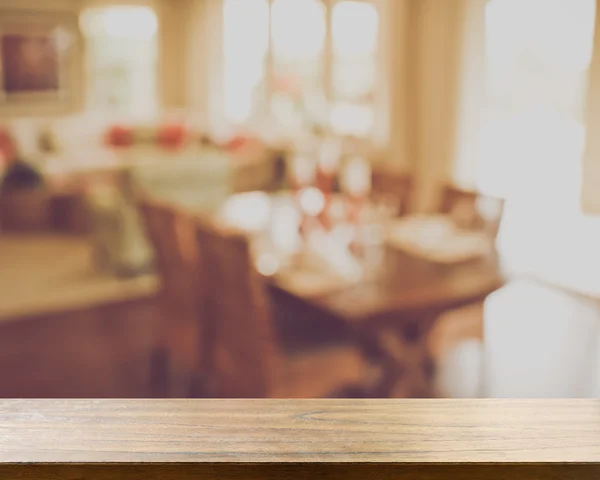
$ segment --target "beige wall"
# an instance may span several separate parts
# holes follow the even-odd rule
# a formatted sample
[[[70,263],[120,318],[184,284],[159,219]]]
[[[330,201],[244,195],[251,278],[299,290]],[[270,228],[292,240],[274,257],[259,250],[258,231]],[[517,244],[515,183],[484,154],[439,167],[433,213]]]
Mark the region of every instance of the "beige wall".
[[[222,116],[222,55],[222,9],[219,1],[211,0],[192,0],[189,13],[191,20],[189,29],[187,33],[187,79],[188,105],[191,110],[201,116],[206,123],[210,126],[210,118]]]
[[[191,47],[189,40],[190,30],[192,26],[193,15],[191,14],[194,0],[161,0],[157,8],[159,19],[160,36],[159,87],[161,98],[161,104],[167,108],[182,108],[187,106],[188,98],[187,79],[188,51]]]
[[[438,183],[449,178],[454,145],[455,123],[454,113],[456,92],[457,32],[457,0],[440,2],[436,0],[417,0],[414,4],[413,24],[415,29],[409,46],[412,50],[413,66],[410,70],[414,76],[410,95],[413,100],[413,117],[415,124],[412,169],[417,179],[417,197],[414,203],[419,210],[435,209],[435,196],[438,187]]]
[[[425,211],[437,208],[439,187],[443,182],[451,181],[454,171],[453,166],[457,157],[470,148],[465,142],[457,142],[460,132],[478,121],[476,117],[463,129],[459,128],[461,118],[466,114],[477,110],[476,106],[463,104],[460,93],[468,91],[463,61],[473,39],[465,37],[465,26],[475,7],[481,7],[478,13],[483,14],[484,0],[388,0],[387,28],[390,32],[389,54],[391,70],[389,114],[390,122],[390,158],[396,164],[415,175],[417,196],[414,205],[417,210]],[[483,79],[471,73],[470,82]]]
[[[600,132],[600,0],[598,0],[596,10],[596,19],[595,24],[596,32],[594,38],[594,47],[590,71],[589,91],[588,95],[586,149],[584,160],[582,184],[583,185],[582,196],[582,205],[584,212],[594,214],[600,214],[600,135],[597,134]]]
[[[80,6],[83,0],[0,0],[0,9],[5,10],[28,10],[32,11],[47,10],[61,11],[68,10],[77,10]]]
[[[409,93],[412,87],[408,73],[410,65],[409,51],[406,47],[411,34],[411,26],[409,21],[412,4],[412,0],[397,0],[393,2],[387,1],[382,3],[382,20],[381,25],[382,31],[380,72],[387,77],[384,86],[386,93],[385,97],[387,102],[380,105],[380,110],[386,116],[385,131],[382,140],[388,144],[388,162],[401,169],[409,169],[411,165],[411,142],[410,99]]]

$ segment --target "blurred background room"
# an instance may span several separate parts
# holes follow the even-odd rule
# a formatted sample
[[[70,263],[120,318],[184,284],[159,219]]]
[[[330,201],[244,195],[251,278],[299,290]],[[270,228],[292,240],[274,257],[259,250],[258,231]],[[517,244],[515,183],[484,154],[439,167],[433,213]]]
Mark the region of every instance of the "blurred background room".
[[[600,134],[600,72],[600,0],[0,0],[0,397],[397,397],[592,397],[600,395]]]

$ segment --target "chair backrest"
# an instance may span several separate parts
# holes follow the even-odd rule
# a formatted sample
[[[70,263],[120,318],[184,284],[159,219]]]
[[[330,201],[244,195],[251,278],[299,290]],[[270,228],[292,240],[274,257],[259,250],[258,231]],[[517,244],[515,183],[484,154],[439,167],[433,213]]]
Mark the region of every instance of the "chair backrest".
[[[484,230],[492,237],[496,237],[500,224],[504,207],[504,200],[480,194],[479,192],[462,189],[456,186],[448,184],[444,186],[440,203],[439,212],[445,214],[452,216],[458,225],[466,227]]]
[[[206,328],[206,319],[203,315],[203,306],[205,299],[205,275],[195,239],[195,224],[192,216],[179,209],[146,197],[138,198],[137,204],[149,239],[154,248],[157,269],[162,281],[162,302],[164,317],[153,352],[150,368],[150,381],[153,389],[160,396],[185,396],[205,395],[209,367]]]
[[[484,352],[483,393],[485,397],[522,398],[579,398],[594,397],[598,395],[595,383],[598,373],[598,341],[600,337],[600,308],[595,300],[532,281],[523,279],[512,281],[486,298],[484,306]]]
[[[195,240],[195,230],[193,218],[182,210],[150,198],[145,197],[138,200],[138,205],[146,231],[155,252],[155,259],[162,282],[166,302],[173,310],[173,315],[193,310],[199,311],[198,303],[200,299],[201,287],[201,273],[198,269],[199,265],[197,246]]]
[[[254,268],[247,238],[239,232],[226,229],[206,219],[197,219],[197,241],[205,267],[210,272],[207,284],[207,297],[205,314],[212,328],[210,336],[212,354],[212,387],[211,396],[249,398],[268,397],[276,380],[279,358],[274,327],[270,313],[267,295],[258,273]]]
[[[396,198],[398,203],[398,215],[407,215],[410,211],[410,203],[413,193],[413,179],[411,175],[406,173],[395,170],[383,165],[373,167],[372,176],[372,192],[374,196],[384,195]]]

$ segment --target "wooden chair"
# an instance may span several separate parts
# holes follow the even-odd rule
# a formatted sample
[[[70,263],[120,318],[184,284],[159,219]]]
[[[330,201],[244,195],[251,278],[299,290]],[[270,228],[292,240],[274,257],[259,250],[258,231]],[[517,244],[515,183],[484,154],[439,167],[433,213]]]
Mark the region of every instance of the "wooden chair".
[[[405,215],[409,213],[411,207],[410,203],[413,195],[413,177],[409,174],[400,172],[385,165],[374,166],[372,173],[372,194],[375,199],[379,196],[383,196],[395,198],[398,204],[397,211],[397,215]]]
[[[84,234],[90,233],[90,215],[83,190],[72,188],[54,188],[51,192],[49,200],[49,207],[52,227],[57,231],[83,235]]]
[[[481,229],[486,231],[494,240],[499,230],[504,204],[504,200],[480,194],[479,192],[462,189],[454,185],[448,184],[443,187],[442,192],[439,213],[451,215],[457,224],[466,228]]]
[[[323,397],[342,391],[344,387],[358,385],[367,374],[367,365],[356,349],[347,347],[323,348],[313,352],[287,356],[280,350],[271,313],[270,304],[263,282],[252,263],[248,240],[242,233],[222,228],[204,219],[198,219],[197,238],[203,266],[210,274],[206,287],[207,298],[205,315],[211,319],[209,340],[212,344],[211,387],[210,396],[221,397],[271,397],[278,398]]]
[[[137,201],[149,239],[155,250],[155,258],[157,270],[162,282],[161,297],[163,309],[163,321],[152,357],[150,377],[151,387],[155,396],[201,396],[203,371],[204,362],[202,356],[206,354],[202,344],[203,333],[202,316],[202,272],[198,270],[200,265],[195,237],[195,229],[193,219],[185,213],[169,205],[147,198],[143,198]]]
[[[456,186],[448,184],[443,188],[439,212],[451,215],[458,224],[467,228],[481,229],[489,236],[491,241],[495,241],[500,226],[504,204],[503,200],[482,195],[474,191],[464,190]],[[483,340],[483,304],[479,302],[459,309],[449,311],[438,317],[428,338],[429,348],[438,368],[457,345],[468,339]]]

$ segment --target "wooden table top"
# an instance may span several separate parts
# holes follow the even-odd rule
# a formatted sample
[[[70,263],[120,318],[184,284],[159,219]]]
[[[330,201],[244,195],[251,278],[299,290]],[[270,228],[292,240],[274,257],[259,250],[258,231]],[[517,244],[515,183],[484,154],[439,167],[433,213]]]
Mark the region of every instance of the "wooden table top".
[[[424,259],[415,257],[397,250],[387,249],[384,270],[380,277],[349,286],[341,290],[310,298],[310,302],[350,322],[356,322],[407,313],[421,313],[425,311],[443,311],[450,308],[456,308],[482,299],[503,285],[505,280],[500,271],[495,257],[488,257],[455,264],[437,264]]]
[[[110,275],[97,273],[93,269],[89,242],[84,237],[68,235],[38,234],[4,234],[0,235],[0,318],[0,322],[22,317],[65,311],[142,298],[157,294],[158,282],[154,274],[128,279],[117,278]]]
[[[192,463],[289,463],[298,462],[428,464],[600,463],[600,402],[596,400],[218,400],[114,400],[0,400],[0,429],[4,440],[0,449],[0,463],[53,462]]]

